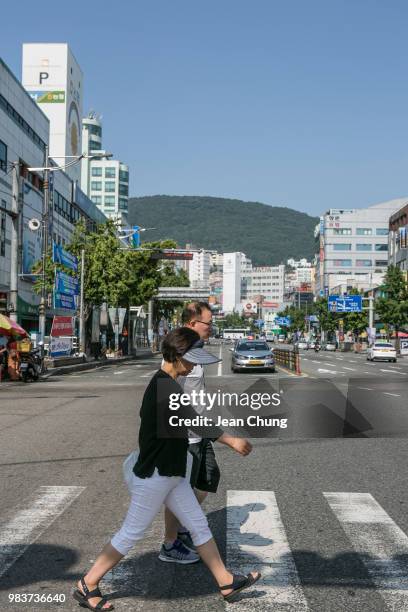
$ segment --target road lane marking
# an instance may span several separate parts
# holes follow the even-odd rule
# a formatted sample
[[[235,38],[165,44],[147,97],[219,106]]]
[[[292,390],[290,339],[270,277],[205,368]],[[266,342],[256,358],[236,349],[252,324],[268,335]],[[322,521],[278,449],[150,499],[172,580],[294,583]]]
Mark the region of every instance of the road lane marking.
[[[316,360],[312,360],[312,363],[315,363],[318,364],[322,362]]]
[[[356,387],[359,389],[364,390],[371,391],[374,389],[370,388],[362,387]]]
[[[345,359],[343,358],[339,358],[337,357],[334,359],[342,361]]]
[[[218,376],[222,376],[222,360],[218,363],[217,377]],[[222,345],[220,345],[219,350],[219,359],[222,359],[222,349]]]
[[[343,367],[343,369],[351,371],[355,371],[355,368],[350,368],[345,366],[341,366]]]
[[[152,370],[148,372],[147,373],[140,376],[140,378],[146,378],[151,376],[158,370]]]
[[[27,549],[30,545],[34,543],[49,526],[62,514],[83,491],[86,487],[78,486],[43,486],[36,490],[33,498],[29,499],[17,510],[17,514],[7,524],[0,528],[0,577],[4,574]]]
[[[402,395],[393,393],[387,392],[382,392],[386,395],[397,397],[399,397]]]
[[[398,370],[384,369],[380,369],[380,371],[385,372],[398,373],[402,375],[408,375],[404,372],[399,372]]]
[[[408,537],[369,493],[330,492],[323,494],[354,548],[359,555],[379,593],[389,608],[396,612],[402,612],[408,609],[408,573],[406,563],[402,560],[408,556]]]
[[[363,371],[364,374],[368,374],[371,375],[375,373],[373,372],[367,371]]]
[[[253,491],[227,490],[227,549],[226,554],[228,567],[236,567],[243,575],[252,570],[258,570],[263,574],[259,584],[259,597],[243,600],[237,604],[227,604],[227,610],[235,610],[237,605],[240,611],[252,612],[279,609],[289,612],[305,612],[309,609],[301,587],[295,563],[291,552],[275,496],[274,491]]]

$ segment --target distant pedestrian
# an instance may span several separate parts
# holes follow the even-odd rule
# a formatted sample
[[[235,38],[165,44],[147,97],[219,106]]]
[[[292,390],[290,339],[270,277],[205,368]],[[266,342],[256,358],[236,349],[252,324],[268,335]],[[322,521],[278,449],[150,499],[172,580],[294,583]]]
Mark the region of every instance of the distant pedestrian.
[[[7,347],[3,344],[4,345],[0,345],[0,382],[3,380],[7,371],[7,359],[8,361]]]
[[[213,575],[223,598],[228,602],[239,592],[253,585],[260,577],[260,572],[250,572],[246,576],[233,574],[227,570],[221,558],[216,544],[209,529],[207,520],[189,482],[192,458],[188,450],[188,433],[186,428],[181,429],[182,437],[159,437],[158,428],[169,423],[169,417],[175,414],[170,409],[170,403],[174,393],[182,395],[182,387],[176,382],[177,376],[186,376],[197,363],[207,363],[211,355],[202,348],[192,348],[200,338],[193,330],[186,328],[171,331],[163,341],[163,351],[164,363],[151,380],[145,392],[140,413],[141,419],[139,434],[139,456],[133,470],[132,495],[128,512],[121,528],[98,556],[93,566],[78,582],[74,597],[84,607],[94,610],[113,610],[114,608],[101,593],[98,587],[100,581],[131,549],[137,541],[141,540],[163,504],[169,507],[181,523],[189,530],[198,553]],[[179,420],[198,416],[192,407],[180,405],[177,412]],[[223,442],[223,432],[217,429],[218,441]],[[204,435],[202,428],[197,427],[197,433]]]

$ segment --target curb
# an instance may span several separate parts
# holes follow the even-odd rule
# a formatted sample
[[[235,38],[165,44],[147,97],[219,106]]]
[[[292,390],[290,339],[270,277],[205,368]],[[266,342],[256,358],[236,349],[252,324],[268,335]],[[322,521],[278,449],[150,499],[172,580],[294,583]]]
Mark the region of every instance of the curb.
[[[96,369],[116,364],[121,364],[136,361],[143,356],[141,355],[137,355],[135,356],[127,356],[122,358],[101,360],[76,364],[54,368],[50,370],[45,374],[41,376],[41,380],[45,380],[53,376],[69,374],[73,372],[78,372]],[[153,355],[151,352],[146,355],[142,355],[148,357]]]

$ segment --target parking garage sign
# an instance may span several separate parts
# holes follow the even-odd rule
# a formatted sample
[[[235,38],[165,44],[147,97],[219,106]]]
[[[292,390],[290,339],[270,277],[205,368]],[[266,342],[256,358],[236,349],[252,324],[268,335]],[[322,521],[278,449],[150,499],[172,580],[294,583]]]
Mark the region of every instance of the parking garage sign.
[[[356,312],[362,312],[362,296],[356,295],[344,296],[328,295],[328,308],[329,312],[341,313]]]

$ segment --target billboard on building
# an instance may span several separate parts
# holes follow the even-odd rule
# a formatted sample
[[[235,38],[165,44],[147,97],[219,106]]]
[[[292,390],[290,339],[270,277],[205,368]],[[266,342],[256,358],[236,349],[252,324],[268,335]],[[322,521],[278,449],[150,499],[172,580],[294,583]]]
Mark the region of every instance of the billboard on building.
[[[81,140],[81,125],[83,97],[83,74],[76,60],[67,44],[29,43],[23,45],[23,60],[22,81],[25,88],[39,105],[41,109],[50,120],[50,132],[49,153],[50,157],[61,158],[56,160],[59,165],[64,165],[63,156],[78,156],[82,153]],[[80,164],[76,164],[66,170],[72,180],[80,181]]]

